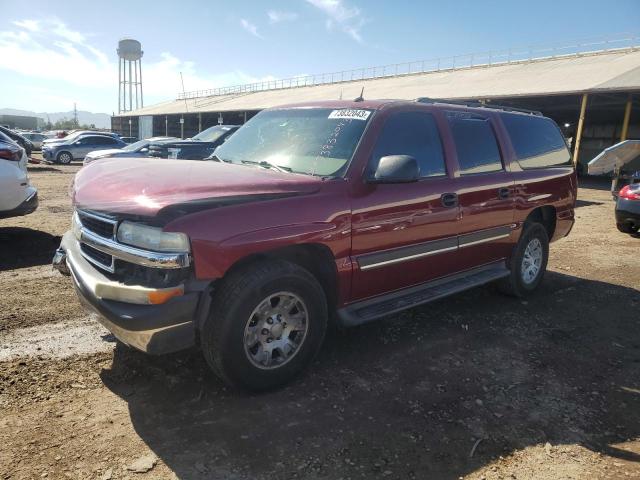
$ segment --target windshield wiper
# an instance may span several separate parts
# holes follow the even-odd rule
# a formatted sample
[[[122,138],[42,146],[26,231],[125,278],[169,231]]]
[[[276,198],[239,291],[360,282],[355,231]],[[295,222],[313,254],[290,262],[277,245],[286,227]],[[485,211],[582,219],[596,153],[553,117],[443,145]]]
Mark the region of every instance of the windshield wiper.
[[[217,162],[226,163],[233,163],[229,160],[220,158],[215,154],[211,154],[211,155],[205,158],[205,160],[209,160]]]
[[[281,172],[292,173],[292,168],[277,165],[264,160],[260,161],[241,160],[243,161],[240,161],[244,164],[253,164],[258,165],[264,168],[270,168]]]

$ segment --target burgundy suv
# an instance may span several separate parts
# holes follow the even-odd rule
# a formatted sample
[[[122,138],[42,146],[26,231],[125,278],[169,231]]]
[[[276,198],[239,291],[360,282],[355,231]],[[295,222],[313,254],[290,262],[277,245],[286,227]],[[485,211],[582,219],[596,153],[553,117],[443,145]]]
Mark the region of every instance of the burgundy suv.
[[[555,123],[539,114],[485,106],[464,106],[421,99],[410,101],[340,101],[311,103],[268,109],[255,116],[215,151],[210,161],[108,160],[92,163],[75,176],[73,229],[66,233],[53,261],[59,270],[71,274],[81,301],[99,314],[101,322],[122,342],[155,355],[198,345],[214,371],[232,386],[258,391],[284,383],[308,365],[320,347],[330,318],[345,326],[357,325],[494,280],[513,295],[524,296],[537,288],[547,266],[549,242],[567,236],[574,222],[577,179],[564,139]]]

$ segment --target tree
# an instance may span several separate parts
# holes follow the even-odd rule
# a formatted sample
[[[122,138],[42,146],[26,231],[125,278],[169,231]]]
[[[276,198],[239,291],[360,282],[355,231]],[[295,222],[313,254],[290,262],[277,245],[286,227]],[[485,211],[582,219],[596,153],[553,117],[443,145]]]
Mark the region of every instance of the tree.
[[[80,124],[73,119],[69,119],[65,117],[53,123],[49,121],[45,125],[45,129],[50,130],[62,130],[85,129],[96,129],[95,124]]]

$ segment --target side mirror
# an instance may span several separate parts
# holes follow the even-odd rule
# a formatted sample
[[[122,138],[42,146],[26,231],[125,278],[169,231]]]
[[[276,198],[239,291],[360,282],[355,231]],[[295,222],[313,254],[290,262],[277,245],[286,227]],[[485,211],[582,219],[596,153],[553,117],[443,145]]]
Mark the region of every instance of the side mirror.
[[[420,175],[418,163],[414,157],[407,155],[391,155],[380,158],[377,168],[368,182],[371,183],[408,183],[418,181]]]
[[[139,151],[142,153],[147,153],[149,149],[146,147],[143,148]]]

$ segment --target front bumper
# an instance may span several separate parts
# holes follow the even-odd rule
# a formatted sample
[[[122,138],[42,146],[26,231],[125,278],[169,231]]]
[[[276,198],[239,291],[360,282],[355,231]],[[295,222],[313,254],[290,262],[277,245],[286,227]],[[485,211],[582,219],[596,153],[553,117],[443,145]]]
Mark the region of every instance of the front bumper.
[[[173,352],[188,348],[195,344],[195,318],[201,292],[187,292],[181,296],[172,298],[165,303],[157,305],[141,305],[106,299],[100,296],[100,292],[108,292],[117,289],[120,293],[130,291],[134,294],[136,289],[150,290],[145,287],[124,284],[110,279],[102,274],[81,255],[79,244],[71,231],[64,235],[60,248],[53,259],[54,267],[60,271],[71,275],[75,289],[82,304],[90,310],[98,313],[98,321],[125,344],[150,354],[161,354]]]
[[[629,224],[636,228],[640,227],[640,200],[632,200],[624,198],[617,198],[615,214],[617,224]]]
[[[33,212],[37,209],[39,201],[38,200],[38,193],[36,189],[32,187],[27,187],[33,190],[29,196],[19,205],[15,208],[11,210],[5,211],[0,211],[0,218],[7,218],[27,215]]]

